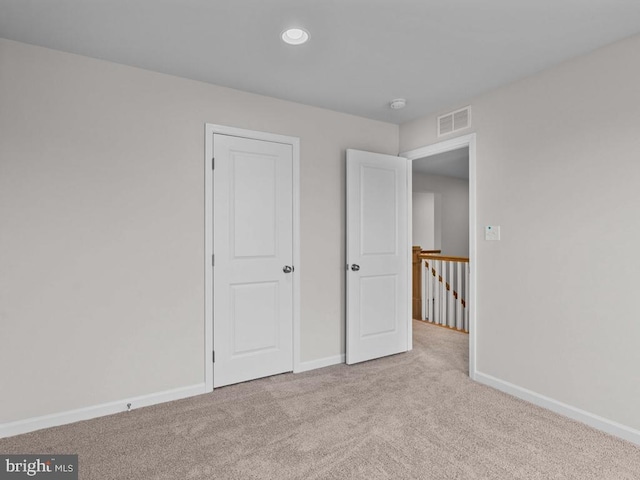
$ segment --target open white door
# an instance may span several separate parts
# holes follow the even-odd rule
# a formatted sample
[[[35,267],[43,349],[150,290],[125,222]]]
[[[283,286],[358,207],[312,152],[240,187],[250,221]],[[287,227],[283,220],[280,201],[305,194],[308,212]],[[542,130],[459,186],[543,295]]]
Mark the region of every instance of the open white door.
[[[408,275],[409,263],[408,218],[408,162],[406,158],[348,149],[347,154],[347,327],[346,363],[351,364],[409,350],[409,284]]]

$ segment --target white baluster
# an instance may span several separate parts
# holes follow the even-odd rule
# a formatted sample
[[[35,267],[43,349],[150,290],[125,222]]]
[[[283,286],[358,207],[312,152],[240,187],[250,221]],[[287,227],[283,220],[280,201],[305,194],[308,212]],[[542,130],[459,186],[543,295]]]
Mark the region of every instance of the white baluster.
[[[463,268],[463,262],[456,262],[456,290],[458,298],[456,300],[456,318],[455,316],[456,329],[461,330],[463,329],[463,323],[462,300],[462,290],[463,274],[462,276]]]
[[[426,295],[427,289],[427,276],[425,275],[426,263],[427,263],[425,259],[420,259],[421,283],[422,292],[421,293],[421,319],[426,321],[426,309],[427,293]]]
[[[450,290],[447,289],[447,285],[449,282],[449,268],[450,262],[446,261],[443,265],[443,279],[444,291],[443,289],[444,295],[444,306],[443,323],[445,326],[449,326],[450,308],[450,303],[449,298]]]
[[[429,287],[430,283],[429,280],[431,275],[430,274],[429,260],[425,259],[423,265],[424,273],[423,271],[424,279],[424,290],[423,303],[424,319],[430,322],[429,311]]]
[[[434,267],[435,271],[434,282],[434,323],[440,324],[441,316],[440,302],[441,294],[441,284],[439,280],[441,262],[442,261],[438,260],[434,262]]]
[[[455,328],[455,299],[453,294],[455,285],[454,270],[454,262],[450,261],[448,263],[448,283],[450,288],[447,290],[448,304],[448,318],[447,325],[450,327]]]
[[[441,311],[442,309],[441,324],[444,325],[448,325],[448,301],[446,285],[447,281],[447,271],[448,261],[442,261],[441,276],[442,276],[441,289]]]
[[[430,269],[427,273],[427,282],[429,282],[429,303],[427,312],[429,320],[432,324],[434,320],[433,315],[433,291],[435,287],[435,283],[433,281],[433,275],[434,269],[433,260],[429,260],[427,263],[427,267]]]
[[[464,298],[465,302],[464,315],[464,330],[469,333],[469,311],[470,291],[469,287],[470,277],[470,263],[466,263],[465,270],[465,281]]]

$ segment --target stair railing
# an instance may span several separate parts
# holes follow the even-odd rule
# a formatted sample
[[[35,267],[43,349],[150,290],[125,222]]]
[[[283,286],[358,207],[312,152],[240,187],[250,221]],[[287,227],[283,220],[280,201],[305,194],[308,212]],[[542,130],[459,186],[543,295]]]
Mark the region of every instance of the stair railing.
[[[469,310],[467,301],[469,289],[469,259],[465,257],[448,256],[432,253],[422,252],[416,256],[421,262],[420,275],[420,282],[422,291],[421,300],[421,319],[428,322],[465,332],[469,332]]]

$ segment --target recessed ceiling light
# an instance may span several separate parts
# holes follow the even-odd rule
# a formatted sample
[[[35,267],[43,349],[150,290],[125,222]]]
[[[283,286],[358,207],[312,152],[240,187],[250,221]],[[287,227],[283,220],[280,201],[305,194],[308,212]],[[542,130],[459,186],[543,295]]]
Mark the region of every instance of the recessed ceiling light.
[[[291,45],[300,45],[306,43],[309,39],[309,33],[301,28],[292,28],[283,32],[281,37],[284,42]]]
[[[405,107],[406,105],[406,100],[402,98],[398,98],[393,100],[392,100],[389,105],[391,109],[400,109]]]

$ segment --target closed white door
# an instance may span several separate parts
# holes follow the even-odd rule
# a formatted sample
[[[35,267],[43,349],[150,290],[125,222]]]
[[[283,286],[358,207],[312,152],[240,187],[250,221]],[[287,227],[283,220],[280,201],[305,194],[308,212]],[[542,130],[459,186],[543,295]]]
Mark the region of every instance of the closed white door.
[[[213,238],[214,266],[213,270],[214,338],[214,388],[293,370],[293,222],[292,145],[215,134],[213,142],[215,165],[213,176],[214,229]]]
[[[409,293],[408,270],[409,266],[408,215],[408,161],[404,158],[355,150],[347,150],[347,332],[346,361],[350,364],[407,351],[409,347]]]

